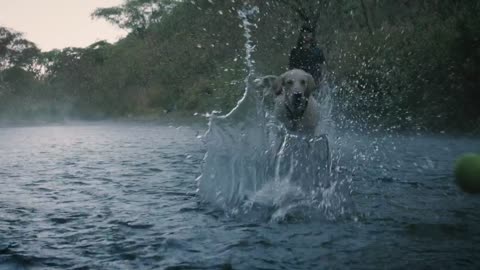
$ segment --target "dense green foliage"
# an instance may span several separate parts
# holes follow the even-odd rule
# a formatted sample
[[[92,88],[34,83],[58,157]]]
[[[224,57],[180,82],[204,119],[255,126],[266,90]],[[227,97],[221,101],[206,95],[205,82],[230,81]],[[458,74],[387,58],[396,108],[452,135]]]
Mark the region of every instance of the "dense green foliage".
[[[307,16],[316,23],[317,38],[327,57],[328,73],[327,80],[336,87],[336,115],[340,123],[352,123],[378,128],[479,131],[480,123],[480,21],[477,15],[480,10],[479,1],[345,0],[320,0],[312,1],[274,0],[226,1],[198,0],[190,1],[158,0],[126,0],[122,6],[99,9],[92,14],[94,18],[107,20],[130,31],[129,35],[115,44],[98,42],[86,48],[66,48],[60,51],[40,52],[35,46],[13,30],[0,28],[0,120],[29,119],[56,120],[66,118],[97,119],[135,115],[159,115],[166,111],[176,111],[188,113],[217,110],[226,111],[232,108],[243,91],[246,68],[244,61],[244,32],[237,12],[246,4],[257,5],[261,12],[254,18],[256,26],[253,32],[256,49],[254,56],[257,74],[278,74],[286,69],[290,49],[295,45],[299,27]]]

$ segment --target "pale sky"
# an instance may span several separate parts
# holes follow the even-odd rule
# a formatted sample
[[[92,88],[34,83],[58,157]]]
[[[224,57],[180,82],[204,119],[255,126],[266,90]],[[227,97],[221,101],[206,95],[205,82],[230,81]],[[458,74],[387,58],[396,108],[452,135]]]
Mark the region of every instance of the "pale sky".
[[[56,48],[61,49],[67,47],[85,47],[99,40],[106,40],[113,42],[126,35],[126,32],[109,23],[102,19],[91,19],[90,14],[98,7],[109,7],[121,4],[124,0],[0,0],[0,26],[8,27],[19,32],[23,33],[25,38],[35,43],[41,50],[46,51]]]

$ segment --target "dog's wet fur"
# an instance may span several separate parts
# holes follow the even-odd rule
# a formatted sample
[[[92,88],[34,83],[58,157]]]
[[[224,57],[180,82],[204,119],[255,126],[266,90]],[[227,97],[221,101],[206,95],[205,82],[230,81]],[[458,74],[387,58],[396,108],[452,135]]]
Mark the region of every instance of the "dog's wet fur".
[[[316,87],[313,77],[308,73],[299,69],[292,69],[279,76],[270,75],[255,79],[256,87],[262,90],[262,95],[266,109],[272,109],[275,118],[283,124],[289,131],[298,132],[307,135],[321,135],[318,129],[319,113],[319,106],[312,94]]]

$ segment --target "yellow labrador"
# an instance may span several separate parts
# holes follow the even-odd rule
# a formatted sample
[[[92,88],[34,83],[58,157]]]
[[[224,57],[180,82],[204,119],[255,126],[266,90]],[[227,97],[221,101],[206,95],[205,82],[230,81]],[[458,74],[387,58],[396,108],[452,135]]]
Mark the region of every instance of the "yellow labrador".
[[[290,131],[299,132],[306,135],[321,135],[318,129],[319,115],[319,106],[312,94],[316,86],[313,77],[308,73],[299,69],[294,69],[288,71],[277,77],[271,75],[260,78],[255,81],[257,87],[270,90],[270,96],[265,94],[267,91],[264,90],[263,98],[268,102],[273,100],[273,112],[275,117]]]

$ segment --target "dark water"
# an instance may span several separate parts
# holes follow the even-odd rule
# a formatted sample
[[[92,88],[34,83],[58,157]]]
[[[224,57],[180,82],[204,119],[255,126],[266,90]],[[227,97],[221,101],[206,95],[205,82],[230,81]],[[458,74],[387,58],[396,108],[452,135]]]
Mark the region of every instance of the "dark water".
[[[246,217],[231,217],[200,201],[196,193],[195,178],[200,174],[204,148],[197,135],[204,132],[204,126],[175,127],[166,125],[129,124],[85,124],[64,126],[0,128],[0,269],[351,269],[439,269],[480,269],[480,197],[463,194],[453,183],[452,166],[454,160],[460,153],[480,150],[480,140],[442,136],[354,136],[339,134],[332,146],[338,162],[335,170],[348,172],[352,176],[351,213],[334,219],[287,219],[276,222]]]

